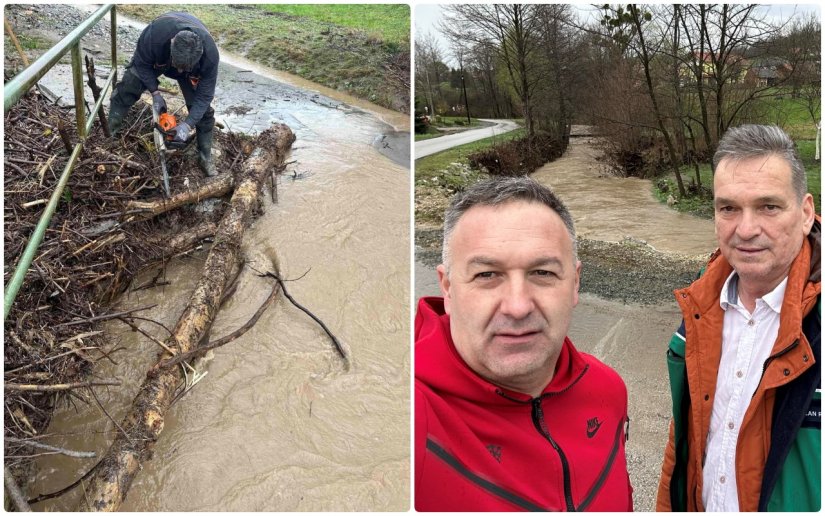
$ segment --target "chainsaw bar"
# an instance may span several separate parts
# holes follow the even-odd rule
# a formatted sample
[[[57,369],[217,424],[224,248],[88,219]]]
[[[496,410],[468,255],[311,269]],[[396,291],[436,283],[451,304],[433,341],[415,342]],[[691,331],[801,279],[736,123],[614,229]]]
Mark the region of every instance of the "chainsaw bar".
[[[158,124],[160,114],[153,109],[153,118],[154,128],[153,133],[155,146],[158,152],[162,171],[162,178],[165,192],[167,197],[170,197],[170,191],[168,169],[166,159],[166,147],[163,135]]]

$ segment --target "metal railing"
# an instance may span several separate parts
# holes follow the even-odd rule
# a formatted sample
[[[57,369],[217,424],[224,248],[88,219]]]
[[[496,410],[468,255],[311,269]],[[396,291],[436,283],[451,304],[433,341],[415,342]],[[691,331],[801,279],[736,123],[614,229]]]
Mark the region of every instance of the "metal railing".
[[[43,238],[61,198],[65,187],[83,148],[87,136],[90,132],[97,113],[101,109],[104,97],[116,80],[117,74],[117,24],[115,4],[108,4],[101,7],[70,33],[29,66],[4,85],[4,111],[6,112],[57,63],[67,52],[71,52],[72,72],[77,129],[79,141],[75,146],[44,211],[5,289],[4,296],[4,322],[7,317],[37,250],[42,242]],[[111,71],[95,105],[87,117],[84,93],[80,40],[105,14],[111,12]]]

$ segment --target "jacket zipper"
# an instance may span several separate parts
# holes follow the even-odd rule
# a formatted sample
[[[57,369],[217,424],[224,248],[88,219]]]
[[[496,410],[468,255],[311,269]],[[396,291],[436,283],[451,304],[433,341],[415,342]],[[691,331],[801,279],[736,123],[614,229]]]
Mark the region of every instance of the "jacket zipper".
[[[558,444],[552,438],[545,424],[544,419],[543,410],[541,406],[541,397],[532,399],[532,419],[535,427],[545,438],[559,455],[562,464],[564,491],[566,506],[568,512],[575,512],[576,510],[573,502],[569,466],[568,462],[564,453]]]
[[[793,343],[777,353],[767,358],[763,364],[762,372],[760,378],[760,380],[752,394],[752,399],[758,391],[769,363],[775,359],[778,358],[787,353],[794,348],[799,344],[799,339],[795,339]]]
[[[565,455],[559,445],[552,439],[544,421],[543,410],[540,403],[542,399],[562,394],[571,389],[583,376],[589,370],[589,365],[586,365],[577,377],[568,385],[560,391],[546,393],[534,398],[530,401],[516,399],[509,396],[501,389],[496,389],[495,393],[507,399],[519,403],[532,403],[531,417],[535,427],[540,434],[547,440],[558,454],[562,464],[565,500],[567,512],[577,512],[573,500],[571,482],[570,477],[569,464]]]

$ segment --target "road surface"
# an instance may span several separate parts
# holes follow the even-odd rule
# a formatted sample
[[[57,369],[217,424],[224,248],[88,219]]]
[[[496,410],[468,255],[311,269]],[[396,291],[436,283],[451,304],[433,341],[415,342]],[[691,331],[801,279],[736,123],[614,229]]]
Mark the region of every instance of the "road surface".
[[[495,125],[482,128],[465,131],[458,133],[415,142],[415,159],[417,159],[446,150],[450,148],[506,133],[516,129],[520,126],[511,120],[489,119],[480,119],[481,121],[493,123]]]

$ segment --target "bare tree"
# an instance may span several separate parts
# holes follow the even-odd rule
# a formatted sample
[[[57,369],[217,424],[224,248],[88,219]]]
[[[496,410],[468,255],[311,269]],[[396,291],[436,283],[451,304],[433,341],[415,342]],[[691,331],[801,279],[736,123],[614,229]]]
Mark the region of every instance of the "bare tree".
[[[415,58],[415,73],[416,91],[423,100],[424,104],[428,106],[429,114],[435,115],[434,86],[431,70],[435,61],[439,59],[440,53],[435,37],[430,32],[416,35]]]
[[[504,95],[498,83],[496,61],[497,52],[492,43],[483,41],[472,46],[467,55],[471,67],[477,75],[480,92],[486,99],[482,104],[492,107],[491,116],[498,118],[512,118],[512,110],[508,101],[509,97]]]
[[[614,8],[611,13],[605,15],[605,25],[621,30],[620,35],[623,42],[627,44],[627,50],[634,55],[641,67],[644,77],[645,91],[650,100],[655,120],[655,127],[664,139],[668,154],[671,168],[676,179],[680,197],[686,196],[686,192],[679,168],[682,161],[676,151],[673,140],[672,133],[667,120],[667,115],[660,104],[660,100],[652,73],[654,62],[659,56],[662,46],[667,44],[666,40],[660,38],[656,40],[649,40],[647,30],[649,24],[653,18],[652,13],[644,8],[640,8],[633,4],[629,4],[626,11],[623,7]],[[618,37],[614,31],[614,38]]]
[[[469,43],[480,44],[492,43],[506,67],[511,85],[520,100],[528,136],[531,141],[535,135],[535,130],[533,106],[533,94],[539,79],[538,62],[535,56],[537,41],[537,26],[539,22],[536,16],[536,5],[518,4],[505,5],[499,4],[451,4],[444,7],[446,18],[441,24],[441,30],[450,37],[463,38]]]
[[[542,76],[548,79],[543,90],[549,93],[553,98],[547,100],[555,103],[555,108],[545,117],[555,136],[565,141],[569,136],[572,117],[572,105],[571,94],[576,74],[578,54],[577,43],[579,39],[572,29],[572,9],[570,5],[553,4],[537,5],[537,14],[540,30],[540,47],[545,66]]]

